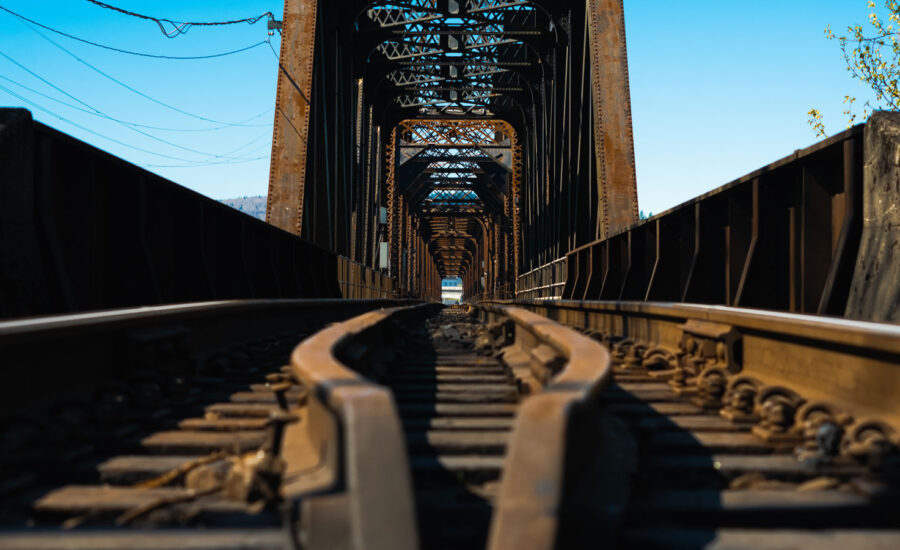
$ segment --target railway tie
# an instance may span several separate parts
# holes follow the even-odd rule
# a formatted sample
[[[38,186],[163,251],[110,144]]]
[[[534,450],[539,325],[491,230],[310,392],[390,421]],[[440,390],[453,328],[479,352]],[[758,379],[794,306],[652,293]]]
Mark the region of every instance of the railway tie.
[[[391,389],[397,402],[410,456],[420,537],[423,548],[444,549],[485,547],[508,439],[520,394],[510,373],[493,355],[475,353],[473,345],[478,326],[468,315],[458,311],[439,315],[428,322],[428,338],[416,344],[387,374],[384,381]]]
[[[160,550],[171,548],[305,550],[340,547],[361,550],[535,550],[590,548],[597,544],[620,548],[740,550],[787,548],[896,548],[900,544],[898,462],[889,424],[858,415],[855,402],[802,399],[798,389],[765,383],[769,362],[756,363],[758,335],[743,342],[740,368],[729,371],[730,350],[741,340],[735,327],[679,322],[684,351],[597,329],[575,330],[519,307],[487,303],[467,310],[406,303],[399,307],[375,308],[317,331],[284,331],[207,355],[206,360],[173,377],[138,369],[124,381],[98,380],[91,404],[59,398],[47,408],[53,416],[8,421],[3,431],[0,547],[27,550],[109,548]],[[867,346],[893,347],[893,341],[869,340]],[[727,344],[715,346],[703,339],[722,338]],[[811,346],[808,331],[798,345]],[[59,452],[45,453],[41,441]]]
[[[648,364],[632,360],[631,343],[625,340],[613,357],[613,383],[600,394],[603,410],[626,424],[637,450],[630,500],[618,538],[618,547],[664,549],[721,548],[744,550],[779,548],[855,549],[893,548],[900,543],[900,501],[896,465],[863,463],[831,458],[822,449],[805,447],[793,438],[766,441],[757,427],[759,418],[733,419],[728,408],[706,398],[696,387],[681,380],[677,371],[648,368]]]

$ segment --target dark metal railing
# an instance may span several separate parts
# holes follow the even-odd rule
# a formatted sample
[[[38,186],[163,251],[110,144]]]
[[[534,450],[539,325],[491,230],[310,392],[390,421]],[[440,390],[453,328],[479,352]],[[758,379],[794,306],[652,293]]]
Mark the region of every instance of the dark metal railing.
[[[802,312],[842,315],[845,309],[859,246],[862,226],[863,126],[858,126],[794,154],[610,237],[576,249],[567,255],[568,274],[562,298],[580,300],[637,300],[702,303]]]
[[[346,266],[347,277],[339,278],[340,260],[336,254],[158,176],[35,121],[25,109],[0,109],[0,318],[224,299],[373,297],[384,296],[385,283],[363,266]],[[355,282],[371,281],[350,293],[340,282]]]

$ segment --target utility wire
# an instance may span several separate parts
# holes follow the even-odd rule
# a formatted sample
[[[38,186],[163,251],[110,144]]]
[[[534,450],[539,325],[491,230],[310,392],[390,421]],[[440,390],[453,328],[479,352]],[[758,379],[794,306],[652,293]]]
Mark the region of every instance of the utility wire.
[[[288,70],[284,66],[281,62],[280,55],[275,50],[271,43],[271,40],[266,40],[269,47],[278,62],[280,70],[283,71],[289,81],[307,104],[307,105],[311,105],[311,103]],[[280,28],[278,31],[279,35],[283,39]]]
[[[212,128],[196,129],[181,129],[152,126],[123,120],[112,117],[99,114],[95,111],[87,109],[59,99],[34,89],[8,77],[0,74],[0,79],[6,80],[10,83],[49,100],[67,107],[71,109],[102,118],[108,119],[112,119],[127,125],[142,128],[160,131],[179,132],[197,132],[216,131],[225,128],[229,126],[221,126]],[[252,120],[264,115],[271,111],[271,108],[263,112],[248,120]],[[260,126],[270,127],[272,124],[265,124]]]
[[[234,155],[243,149],[249,147],[255,143],[266,137],[271,137],[272,133],[271,130],[265,130],[258,136],[249,142],[242,145],[231,151],[227,152],[222,155],[224,157],[230,157]],[[241,155],[245,155],[252,152],[254,152],[259,148],[255,148],[248,151],[241,153]]]
[[[128,123],[111,116],[74,96],[28,68],[6,54],[0,51],[0,56],[5,58],[20,68],[59,92],[87,108],[93,111],[103,118],[110,120],[144,136],[169,146],[189,152],[214,158],[223,158],[223,155],[209,153],[176,144],[148,133],[138,128],[133,127]]]
[[[228,126],[256,127],[263,126],[256,124],[235,123],[216,120],[191,113],[178,108],[156,99],[115,78],[89,63],[56,42],[28,24],[23,22],[25,26],[64,52],[92,70],[122,87],[134,93],[166,108],[193,118],[219,125]]]
[[[125,10],[96,0],[86,0],[89,2],[103,8],[108,9],[126,15],[155,22],[159,27],[162,33],[169,38],[187,33],[191,27],[198,26],[221,26],[245,23],[252,25],[265,18],[270,19],[274,19],[272,12],[267,12],[255,17],[246,18],[235,20],[215,22],[184,22],[163,18],[159,18]]]
[[[180,164],[176,165],[172,164],[167,165],[163,164],[147,164],[142,166],[156,168],[181,168],[202,167],[218,165],[242,164],[270,158],[269,154],[256,157],[242,157],[238,160],[234,161],[209,161],[187,164]],[[243,155],[249,155],[265,148],[271,147],[272,142],[270,140],[257,147],[244,152]],[[233,153],[251,144],[248,143],[231,152]],[[252,141],[258,141],[262,136]]]
[[[278,61],[279,67],[289,81],[307,104],[307,105],[311,105],[311,104],[304,93],[300,88],[288,70],[281,64],[280,57],[271,44],[270,40],[267,41],[272,52]],[[281,115],[297,136],[304,144],[308,144],[307,140],[299,131],[288,116],[281,107],[276,105]],[[279,34],[281,37],[281,33],[279,29]]]
[[[270,158],[269,155],[264,155],[258,157],[245,159],[237,161],[231,161],[211,162],[199,164],[147,164],[141,165],[147,168],[189,168],[206,167],[220,165],[229,165],[244,164]]]
[[[146,168],[193,168],[200,167],[202,168],[217,165],[227,165],[244,164],[269,158],[268,155],[242,161],[232,162],[209,163],[200,165],[181,165],[149,164],[141,165]]]
[[[174,56],[146,53],[127,50],[94,42],[75,36],[40,23],[15,12],[1,5],[0,9],[17,18],[54,33],[80,42],[104,49],[126,54],[149,58],[169,60],[198,60],[209,59],[227,56],[250,50],[262,45],[267,41],[261,41],[243,48],[231,51],[213,54],[198,56]]]
[[[1,85],[0,86],[0,91],[4,91],[11,96],[49,115],[88,133],[113,143],[141,152],[155,156],[191,164],[171,165],[154,165],[150,164],[142,166],[149,167],[202,167],[211,165],[240,164],[251,162],[267,158],[267,156],[252,158],[245,158],[235,161],[200,162],[159,153],[132,145],[109,137],[72,121],[48,109]]]
[[[193,162],[191,160],[159,153],[138,147],[109,137],[78,124],[24,97],[0,84],[0,90],[1,90],[25,103],[58,119],[84,131],[101,138],[128,148],[156,156],[183,162]]]

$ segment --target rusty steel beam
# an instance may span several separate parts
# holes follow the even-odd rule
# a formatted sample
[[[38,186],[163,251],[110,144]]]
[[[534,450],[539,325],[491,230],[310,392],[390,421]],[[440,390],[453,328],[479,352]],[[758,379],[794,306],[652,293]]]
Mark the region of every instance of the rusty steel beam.
[[[266,222],[300,236],[302,230],[303,206],[306,176],[310,114],[316,27],[317,0],[285,0],[274,123],[269,187],[267,203]]]
[[[622,230],[638,220],[638,206],[632,121],[624,19],[624,9],[622,0],[587,0],[587,12],[590,35],[591,69],[595,149],[599,203],[597,238],[605,238]]]

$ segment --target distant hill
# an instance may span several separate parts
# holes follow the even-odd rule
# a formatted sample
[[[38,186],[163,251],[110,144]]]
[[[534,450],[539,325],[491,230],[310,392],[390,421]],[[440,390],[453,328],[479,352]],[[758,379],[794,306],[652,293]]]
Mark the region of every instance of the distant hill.
[[[222,203],[259,219],[265,220],[266,214],[266,196],[246,196],[244,197],[220,200]]]

